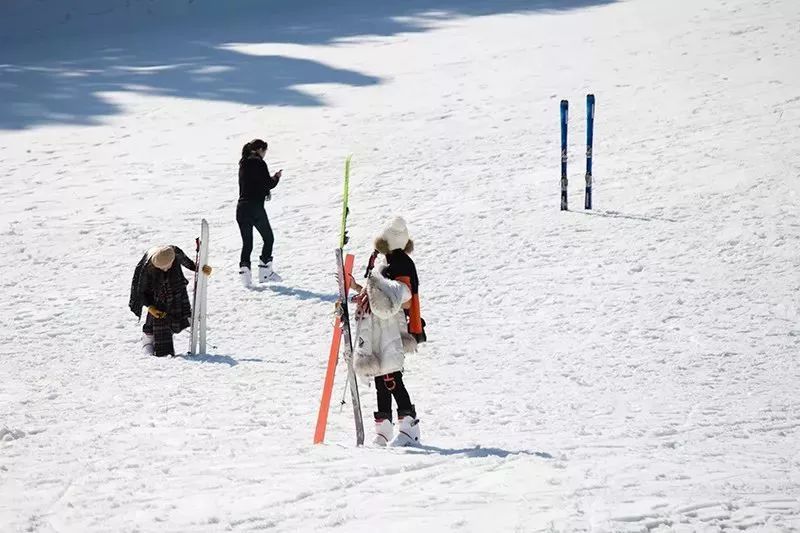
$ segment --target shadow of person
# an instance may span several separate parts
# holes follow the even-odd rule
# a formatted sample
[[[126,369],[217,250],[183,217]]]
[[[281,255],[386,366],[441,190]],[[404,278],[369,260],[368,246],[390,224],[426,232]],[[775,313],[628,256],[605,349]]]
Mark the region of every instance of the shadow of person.
[[[533,456],[545,459],[554,459],[552,455],[546,452],[526,450],[507,450],[499,448],[491,447],[486,448],[479,445],[471,448],[444,448],[425,444],[417,446],[404,448],[400,448],[409,453],[432,454],[436,454],[444,456],[452,456],[461,455],[471,458],[476,458],[495,457],[504,458],[510,456]]]
[[[202,354],[186,354],[176,357],[186,361],[205,363],[225,364],[231,367],[238,365],[239,361],[230,356],[224,355]]]

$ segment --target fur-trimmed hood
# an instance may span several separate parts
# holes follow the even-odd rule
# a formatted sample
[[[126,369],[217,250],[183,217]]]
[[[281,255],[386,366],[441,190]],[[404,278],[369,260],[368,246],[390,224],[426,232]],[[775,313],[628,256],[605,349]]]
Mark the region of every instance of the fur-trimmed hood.
[[[374,243],[376,250],[385,255],[396,249],[401,249],[410,254],[413,249],[413,243],[410,238],[407,224],[404,218],[398,216],[393,219],[383,228],[378,236],[376,236]]]
[[[384,255],[388,255],[393,249],[389,249],[389,244],[387,240],[381,237],[376,237],[374,241],[374,249],[380,253]],[[414,240],[409,239],[406,244],[402,249],[406,254],[411,254],[414,250]]]

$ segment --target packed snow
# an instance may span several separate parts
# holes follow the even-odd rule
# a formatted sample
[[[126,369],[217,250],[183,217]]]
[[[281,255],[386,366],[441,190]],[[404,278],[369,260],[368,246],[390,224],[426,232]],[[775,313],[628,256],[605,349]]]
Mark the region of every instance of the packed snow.
[[[0,247],[4,261],[0,273],[0,531],[518,531],[800,531],[800,332],[797,271],[800,266],[800,4],[795,0],[421,0],[406,2],[265,2],[236,11],[207,2],[110,2],[101,10],[96,0],[28,1],[0,6]],[[351,405],[340,406],[346,369],[339,365],[325,445],[312,444],[337,299],[335,266],[344,158],[353,153],[348,247],[362,273],[376,231],[395,213],[409,220],[429,342],[407,360],[405,379],[419,414],[423,447],[402,449],[356,448]],[[203,217],[210,222],[209,354],[165,359],[141,355],[141,326],[127,308],[131,275],[145,248],[173,243],[191,252]],[[267,208],[276,235],[275,266],[285,282],[246,290],[239,285],[236,166],[242,144],[256,136],[270,141],[269,168],[285,173]],[[559,100],[570,99],[569,212],[559,212]],[[596,94],[593,211],[583,210],[586,93]],[[362,385],[365,423],[370,430],[375,390]],[[188,334],[181,333],[175,346],[188,349]]]

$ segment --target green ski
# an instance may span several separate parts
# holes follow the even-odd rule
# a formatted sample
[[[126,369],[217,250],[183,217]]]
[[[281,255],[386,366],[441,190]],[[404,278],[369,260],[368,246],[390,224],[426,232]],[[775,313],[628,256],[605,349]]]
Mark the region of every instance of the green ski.
[[[356,442],[358,446],[364,445],[364,429],[357,378],[353,366],[353,339],[351,334],[350,321],[348,310],[348,297],[344,275],[344,256],[343,249],[348,240],[346,223],[349,213],[348,201],[349,197],[349,181],[350,167],[352,155],[346,158],[343,200],[342,219],[339,246],[336,250],[337,273],[340,296],[339,310],[341,322],[342,334],[344,338],[344,357],[348,371],[348,378],[346,384],[350,387],[356,433]]]
[[[343,249],[345,244],[347,244],[349,239],[346,228],[347,218],[349,214],[348,199],[349,201],[349,179],[352,154],[346,158],[345,169],[342,214],[340,236],[339,248]]]

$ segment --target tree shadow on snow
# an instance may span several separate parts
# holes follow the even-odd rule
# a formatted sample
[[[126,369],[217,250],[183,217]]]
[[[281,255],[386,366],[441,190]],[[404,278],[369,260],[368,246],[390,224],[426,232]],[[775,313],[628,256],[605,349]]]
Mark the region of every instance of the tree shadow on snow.
[[[498,448],[485,448],[480,446],[476,446],[471,448],[451,449],[428,445],[421,445],[414,447],[402,448],[406,453],[429,454],[436,454],[444,456],[448,456],[461,455],[472,458],[498,457],[503,458],[514,455],[521,455],[534,456],[546,459],[553,459],[552,455],[546,452],[523,450],[511,451]]]
[[[302,48],[233,49],[233,43],[333,46],[358,39],[427,31],[439,23],[460,17],[543,11],[563,11],[611,3],[617,0],[414,0],[399,2],[376,2],[372,0],[342,0],[338,2],[308,2],[299,7],[295,1],[273,0],[255,10],[238,3],[203,4],[168,25],[155,14],[144,20],[135,31],[125,25],[136,4],[118,2],[101,11],[74,16],[69,3],[48,5],[62,19],[53,32],[34,35],[32,42],[0,45],[0,129],[22,129],[44,124],[101,124],[106,118],[122,113],[123,108],[104,97],[104,93],[132,93],[244,104],[254,106],[325,106],[325,98],[304,90],[302,86],[336,84],[357,88],[378,85],[382,80],[375,75],[298,56],[313,53]],[[25,9],[40,9],[33,4],[0,7],[0,30],[14,21],[26,22]],[[74,34],[82,32],[90,36],[77,38]]]

